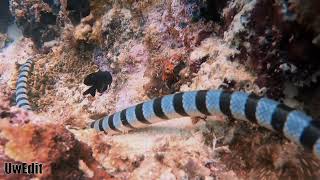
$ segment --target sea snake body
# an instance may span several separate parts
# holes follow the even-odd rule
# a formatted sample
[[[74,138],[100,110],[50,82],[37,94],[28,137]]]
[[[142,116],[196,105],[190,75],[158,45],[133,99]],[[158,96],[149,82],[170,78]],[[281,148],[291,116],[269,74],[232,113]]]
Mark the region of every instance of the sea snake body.
[[[31,110],[30,102],[28,101],[27,88],[27,84],[28,76],[32,68],[33,62],[33,60],[32,59],[28,59],[26,63],[20,66],[19,75],[17,82],[16,89],[16,102],[17,106],[26,110]]]
[[[153,99],[128,108],[105,117],[90,124],[90,127],[100,131],[115,133],[119,133],[149,125],[157,122],[186,116],[197,117],[209,116],[215,114],[222,114],[237,119],[250,121],[273,131],[279,132],[292,141],[310,150],[320,159],[320,121],[313,119],[302,111],[298,111],[276,101],[266,98],[257,97],[256,95],[242,92],[232,92],[221,90],[198,90],[200,91],[182,92]],[[28,59],[27,62],[20,67],[19,76],[17,81],[16,94],[16,102],[18,107],[28,110],[32,110],[28,100],[27,91],[27,84],[28,76],[32,68],[33,63],[33,59]]]
[[[114,132],[119,133],[144,126],[161,121],[175,118],[188,116],[193,117],[209,116],[218,113],[241,120],[246,120],[258,124],[263,127],[280,133],[292,141],[310,150],[320,159],[320,121],[314,120],[303,112],[288,107],[288,106],[267,98],[261,98],[254,95],[241,92],[232,92],[220,90],[201,90],[199,91],[183,92],[165,96],[153,99],[128,108],[116,113],[91,123],[90,126],[98,131]]]

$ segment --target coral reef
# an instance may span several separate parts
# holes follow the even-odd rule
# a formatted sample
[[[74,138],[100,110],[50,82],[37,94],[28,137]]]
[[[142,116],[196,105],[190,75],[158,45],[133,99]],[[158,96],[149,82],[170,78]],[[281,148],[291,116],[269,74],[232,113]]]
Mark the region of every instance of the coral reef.
[[[15,162],[24,162],[29,163],[36,162],[40,162],[44,164],[43,174],[39,174],[39,178],[53,179],[60,178],[69,179],[80,178],[85,176],[84,172],[79,169],[79,160],[81,159],[92,172],[93,170],[93,178],[99,178],[103,177],[106,179],[112,179],[108,174],[103,171],[99,165],[93,158],[90,149],[85,145],[75,140],[73,135],[61,126],[53,125],[39,126],[29,124],[19,127],[13,127],[2,125],[1,129],[2,137],[7,141],[4,145],[4,154]],[[16,136],[17,132],[20,136]]]
[[[40,48],[44,45],[45,42],[53,41],[60,36],[61,30],[67,22],[71,21],[74,24],[79,24],[81,19],[82,18],[90,14],[90,5],[88,0],[83,0],[79,1],[71,0],[62,1],[54,0],[44,0],[22,1],[16,1],[12,0],[14,1],[10,1],[11,12],[15,19],[18,26],[20,26],[23,32],[24,36],[31,37],[37,47]]]
[[[27,112],[14,107],[10,107],[10,100],[11,92],[8,87],[1,87],[0,98],[1,102],[0,109],[0,117],[1,121],[0,126],[0,137],[1,141],[0,146],[1,151],[0,161],[0,165],[6,162],[16,163],[23,162],[27,163],[36,162],[40,162],[44,164],[43,173],[36,177],[43,179],[52,179],[61,178],[72,179],[86,176],[98,179],[103,177],[106,179],[112,179],[101,167],[98,162],[93,159],[91,149],[85,144],[76,140],[73,134],[66,130],[63,126],[54,124],[38,125],[32,124],[37,122],[38,117],[34,116]],[[34,177],[33,175],[5,175],[4,172],[0,172],[0,177],[11,179],[17,178],[22,179],[28,179]],[[92,174],[86,174],[78,167],[81,159],[85,165],[83,168],[87,168]]]
[[[81,18],[88,16],[90,13],[90,4],[89,0],[67,0],[66,5],[66,10],[69,11],[68,15],[72,22],[72,23],[76,24],[80,23]]]
[[[10,41],[13,41],[5,34],[0,34],[0,49],[2,49],[6,47],[8,46],[6,45],[8,45]]]
[[[312,19],[309,27],[300,20],[306,18],[317,9],[310,8],[311,4],[315,7],[317,6],[316,2],[309,2],[306,4],[301,1],[294,1],[290,2],[282,1],[268,1],[260,0],[252,5],[251,10],[243,12],[240,16],[239,20],[243,29],[236,32],[235,38],[230,42],[241,52],[232,59],[237,60],[247,65],[251,69],[257,73],[258,78],[255,83],[260,87],[273,87],[268,90],[267,95],[276,98],[284,97],[283,91],[285,82],[294,84],[294,86],[299,87],[309,86],[313,83],[317,83],[315,75],[318,71],[319,67],[318,59],[320,54],[316,45],[317,29],[315,24]],[[231,14],[232,11],[240,11],[239,6],[235,5],[225,14]],[[318,18],[315,14],[314,22]],[[270,7],[268,9],[264,7]]]
[[[31,37],[37,47],[40,47],[44,44],[42,43],[53,40],[59,35],[59,27],[56,25],[58,13],[54,12],[51,6],[41,0],[35,0],[33,1],[11,1],[11,12],[15,19],[18,26],[20,26],[23,32],[23,35],[27,37]]]
[[[27,179],[32,178],[47,179],[65,178],[76,179],[98,178],[135,179],[313,179],[319,176],[319,161],[314,157],[284,138],[262,128],[240,121],[219,116],[210,116],[205,120],[185,118],[163,122],[125,134],[113,136],[86,129],[89,122],[145,100],[175,92],[206,89],[222,89],[243,91],[277,99],[292,107],[305,110],[316,118],[320,119],[319,90],[320,6],[317,0],[304,1],[300,0],[170,0],[166,1],[152,0],[129,1],[91,0],[10,0],[10,12],[14,18],[24,37],[14,39],[12,44],[7,42],[11,37],[9,32],[0,38],[0,114],[0,167],[5,162],[25,162],[40,161],[45,164],[45,173],[41,175],[9,175],[7,179]],[[27,112],[14,107],[14,87],[18,68],[28,57],[33,57],[35,64],[28,82],[30,101],[34,112]],[[108,90],[93,97],[81,95],[87,88],[83,83],[84,78],[89,74],[98,70],[108,71],[112,74],[113,82]],[[9,24],[5,21],[0,21],[0,31]],[[0,17],[9,16],[7,11],[0,11]],[[0,4],[1,9],[9,6]]]

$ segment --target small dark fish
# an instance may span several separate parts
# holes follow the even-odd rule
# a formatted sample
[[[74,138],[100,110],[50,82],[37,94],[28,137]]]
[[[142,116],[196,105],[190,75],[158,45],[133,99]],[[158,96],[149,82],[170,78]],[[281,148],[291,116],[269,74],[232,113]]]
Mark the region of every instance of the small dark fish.
[[[110,85],[112,82],[112,77],[109,71],[101,71],[99,70],[98,72],[92,73],[86,76],[86,77],[84,80],[84,84],[91,87],[84,92],[83,95],[91,94],[94,98],[97,90],[100,93],[102,93],[107,90]]]

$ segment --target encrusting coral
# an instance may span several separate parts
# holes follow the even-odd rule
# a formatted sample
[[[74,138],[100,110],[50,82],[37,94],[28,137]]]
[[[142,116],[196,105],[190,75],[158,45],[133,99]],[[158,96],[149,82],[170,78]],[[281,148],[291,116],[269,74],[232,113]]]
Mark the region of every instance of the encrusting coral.
[[[174,92],[207,89],[219,89],[243,91],[277,99],[293,107],[305,110],[317,118],[319,117],[319,33],[319,1],[285,0],[170,0],[166,1],[152,0],[130,1],[90,0],[60,0],[10,0],[10,10],[25,37],[12,45],[15,55],[10,51],[0,57],[8,62],[0,61],[0,86],[6,88],[0,88],[0,135],[0,161],[17,162],[27,162],[40,161],[45,164],[45,174],[33,176],[40,179],[69,178],[166,179],[259,179],[316,178],[319,174],[319,161],[312,156],[282,137],[259,127],[240,121],[220,116],[208,116],[205,122],[198,119],[183,118],[159,123],[147,128],[136,130],[127,134],[112,136],[86,129],[89,122],[149,99]],[[14,108],[14,90],[12,84],[14,80],[14,63],[31,57],[30,39],[34,42],[37,55],[33,57],[35,64],[28,84],[33,113]],[[87,88],[83,83],[85,76],[100,69],[111,73],[113,80],[110,88],[105,92],[92,97],[82,95]],[[30,176],[10,176],[9,178],[30,178]]]
[[[70,179],[75,178],[83,177],[86,175],[79,168],[79,161],[82,160],[85,164],[93,173],[92,178],[99,178],[112,179],[99,165],[99,163],[94,160],[90,148],[76,140],[73,135],[64,128],[57,125],[52,125],[38,126],[29,124],[18,127],[13,127],[9,125],[5,125],[2,122],[1,127],[1,137],[7,141],[4,146],[4,154],[16,162],[24,162],[29,163],[36,162],[40,162],[44,164],[43,174],[39,174],[39,178],[55,179],[60,178]],[[15,135],[19,133],[19,137]]]

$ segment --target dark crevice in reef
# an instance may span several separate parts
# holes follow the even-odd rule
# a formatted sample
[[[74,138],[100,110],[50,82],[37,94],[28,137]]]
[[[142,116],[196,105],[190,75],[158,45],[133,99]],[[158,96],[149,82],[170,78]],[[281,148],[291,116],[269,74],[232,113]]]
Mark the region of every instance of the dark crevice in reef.
[[[59,10],[60,12],[60,7],[61,3],[60,5],[60,0],[43,0],[44,3],[46,3],[51,7],[54,14],[58,14]]]
[[[207,0],[206,2],[205,0],[204,6],[200,9],[201,13],[202,16],[207,20],[211,20],[215,22],[221,22],[222,20],[222,12],[223,8],[227,5],[228,0]]]
[[[217,23],[222,23],[222,12],[223,8],[227,5],[228,0],[187,0],[187,4],[189,4],[190,13],[194,22],[201,20],[219,22]]]
[[[299,92],[303,92],[296,98],[300,101],[305,102],[304,107],[305,105],[306,112],[311,115],[312,115],[313,118],[317,120],[320,120],[320,82],[320,78],[317,78],[317,83],[312,83],[310,86],[302,88],[299,89]]]
[[[57,16],[52,13],[45,12],[41,12],[40,17],[40,22],[41,24],[52,25],[56,24],[56,22]]]
[[[53,2],[47,1],[52,9],[48,9],[43,6],[43,2],[39,2],[37,8],[33,8],[35,7],[34,3],[29,2],[25,1],[20,1],[18,2],[14,2],[14,5],[12,7],[12,13],[14,16],[17,24],[22,31],[23,35],[32,39],[34,43],[37,48],[41,48],[44,43],[53,40],[59,36],[60,30],[57,24],[58,14],[59,10],[55,12],[53,8],[60,9],[60,4],[54,0]]]
[[[12,17],[10,13],[9,6],[9,0],[1,0],[0,3],[0,33],[6,33],[8,26],[12,21]]]
[[[238,48],[241,52],[236,58],[253,70],[258,75],[257,84],[261,87],[268,87],[267,96],[275,98],[279,98],[283,96],[282,91],[284,82],[290,82],[296,85],[302,86],[306,85],[306,79],[309,79],[316,72],[320,70],[320,63],[318,60],[320,56],[319,48],[312,42],[317,32],[300,22],[299,11],[296,12],[296,16],[293,16],[294,8],[299,7],[296,3],[294,6],[284,2],[280,3],[274,0],[259,0],[249,15],[242,15],[243,23],[247,31],[238,34],[239,39],[234,40],[240,42]],[[249,42],[250,46],[249,48],[242,42]]]
[[[62,5],[59,0],[44,0],[40,1],[35,4],[35,2],[12,0],[12,12],[10,12],[14,15],[17,24],[22,31],[24,36],[32,39],[35,44],[37,48],[41,49],[44,43],[50,41],[54,40],[60,36],[60,32],[61,28],[64,24],[64,18],[60,17],[60,13]],[[66,8],[68,16],[71,21],[74,25],[79,24],[82,18],[90,14],[90,4],[89,0],[66,0]]]
[[[31,37],[34,42],[36,46],[36,47],[40,48],[43,44],[45,42],[53,40],[58,36],[58,32],[49,28],[45,25],[44,25],[36,23],[34,25],[30,24],[27,24],[23,25],[23,35],[27,37]]]
[[[71,20],[73,24],[79,24],[81,20],[81,18],[88,16],[90,13],[90,4],[89,0],[68,0],[67,3],[67,8],[66,8],[69,12],[69,17]]]

